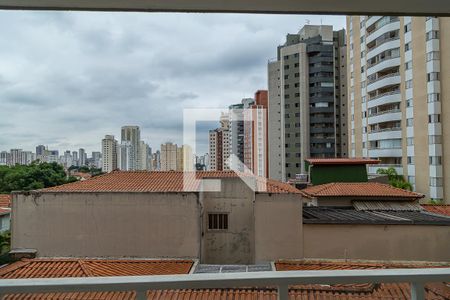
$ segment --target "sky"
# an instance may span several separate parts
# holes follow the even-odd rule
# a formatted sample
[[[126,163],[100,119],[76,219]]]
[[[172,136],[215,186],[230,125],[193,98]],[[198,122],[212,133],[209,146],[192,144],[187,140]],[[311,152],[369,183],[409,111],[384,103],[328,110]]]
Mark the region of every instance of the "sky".
[[[338,16],[172,13],[67,12],[46,12],[0,11],[0,151],[15,148],[34,151],[36,145],[42,144],[61,151],[85,148],[88,152],[101,150],[101,139],[108,133],[120,138],[120,127],[126,125],[138,125],[141,129],[141,138],[156,150],[166,141],[182,144],[183,108],[226,108],[246,97],[252,97],[257,89],[267,89],[267,60],[276,58],[276,47],[283,43],[287,33],[296,33],[305,23],[333,25],[335,30],[345,28],[345,17]],[[197,127],[197,154],[207,152],[207,132],[215,123],[204,122]]]

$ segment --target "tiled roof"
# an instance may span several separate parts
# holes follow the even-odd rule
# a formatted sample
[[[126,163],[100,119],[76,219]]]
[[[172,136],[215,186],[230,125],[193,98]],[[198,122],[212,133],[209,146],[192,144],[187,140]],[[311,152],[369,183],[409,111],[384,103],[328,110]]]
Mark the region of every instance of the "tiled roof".
[[[6,267],[0,268],[0,278],[35,278],[44,275],[51,277],[67,277],[141,275],[153,275],[155,271],[145,271],[149,265],[166,265],[160,269],[166,274],[186,274],[193,263],[189,261],[148,261],[120,260],[116,261],[106,260],[88,260],[34,259],[20,261]],[[393,284],[372,284],[320,285],[298,285],[290,287],[290,299],[294,300],[307,299],[336,299],[340,300],[349,299],[409,299],[409,283]],[[249,300],[277,300],[277,290],[271,287],[265,288],[254,288],[178,290],[157,290],[148,292],[148,299],[155,300],[207,300],[220,299]],[[312,261],[280,261],[275,263],[276,269],[280,271],[291,270],[328,270],[361,269],[410,268],[437,267],[448,267],[447,265],[427,264],[398,264],[366,263],[338,262]],[[135,299],[135,292],[109,292],[61,293],[6,295],[5,299],[25,300],[88,299],[105,299],[128,300]],[[437,283],[426,285],[426,299],[449,299],[450,294],[449,289],[444,284]],[[11,277],[4,276],[9,273]]]
[[[338,182],[336,183],[330,183],[312,186],[302,190],[303,193],[311,197],[353,197],[358,199],[362,199],[372,197],[383,198],[408,199],[416,199],[424,197],[424,195],[417,193],[393,187],[387,184],[372,182]]]
[[[153,275],[188,274],[193,264],[192,260],[148,260],[120,259],[116,260],[98,259],[22,259],[22,260],[2,268],[0,268],[0,279],[38,278],[84,277],[113,276],[130,276]]]
[[[379,164],[380,160],[364,158],[309,158],[311,159],[306,159],[305,161],[312,165],[358,165],[375,164]]]
[[[6,208],[11,206],[11,195],[9,194],[0,194],[0,208]]]
[[[292,297],[292,290],[308,295],[303,291],[314,291],[314,297],[307,299],[410,299],[410,287],[409,283],[386,283],[376,284],[349,284],[323,285],[305,285],[293,286],[291,289],[291,298],[296,299],[296,297]],[[370,269],[385,269],[408,268],[419,268],[448,267],[450,264],[396,263],[361,262],[335,261],[279,261],[275,263],[276,270],[280,271],[307,270],[347,270]],[[440,283],[430,284],[425,286],[426,292],[426,299],[449,299],[450,295],[450,289],[446,284]]]
[[[446,225],[450,226],[450,218],[445,216],[439,216],[425,212],[419,211],[379,211],[357,210],[352,207],[343,207],[339,208],[335,207],[303,207],[303,223],[306,224],[386,224],[384,225],[393,224],[428,225]]]
[[[85,180],[44,189],[40,190],[42,192],[180,192],[187,191],[185,192],[199,191],[199,179],[226,178],[237,178],[240,176],[249,177],[255,177],[257,184],[257,191],[261,192],[276,193],[301,193],[299,190],[288,184],[272,180],[241,173],[237,173],[233,171],[211,171],[189,172],[165,171],[156,171],[152,172],[144,171],[115,171],[110,173],[98,176]]]
[[[423,204],[422,207],[426,210],[433,213],[450,216],[450,205],[439,205],[427,204]]]

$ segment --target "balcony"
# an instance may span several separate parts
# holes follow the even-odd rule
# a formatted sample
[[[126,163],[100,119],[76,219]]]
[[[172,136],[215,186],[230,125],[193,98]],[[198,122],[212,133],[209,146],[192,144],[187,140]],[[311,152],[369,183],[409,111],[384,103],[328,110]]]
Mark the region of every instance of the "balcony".
[[[368,80],[367,91],[367,92],[371,92],[389,85],[399,85],[401,81],[400,73],[398,72],[394,72],[396,73],[391,73],[381,76],[377,77],[377,78],[372,80]]]
[[[402,116],[400,109],[391,109],[393,110],[382,111],[375,114],[369,115],[368,120],[368,124],[370,125],[374,124],[401,120]]]
[[[379,283],[398,283],[409,282],[411,287],[411,300],[425,299],[424,283],[435,282],[446,282],[450,280],[450,268],[422,268],[420,269],[388,269],[366,270],[351,270],[301,271],[278,271],[233,273],[175,275],[141,276],[69,278],[23,279],[8,279],[0,280],[0,290],[2,294],[33,293],[89,292],[122,291],[135,291],[135,299],[140,300],[148,299],[147,292],[153,290],[161,290],[208,289],[250,287],[276,287],[278,300],[289,300],[289,285],[308,284],[321,284],[325,285],[336,284]]]
[[[386,69],[392,67],[400,66],[401,62],[400,56],[386,56],[386,57],[379,61],[370,65],[368,65],[367,72],[367,76],[368,76]]]
[[[368,165],[368,174],[374,175],[377,174],[377,170],[380,169],[386,169],[391,168],[391,167],[395,169],[398,175],[403,175],[403,166],[400,164],[378,164],[376,165]]]

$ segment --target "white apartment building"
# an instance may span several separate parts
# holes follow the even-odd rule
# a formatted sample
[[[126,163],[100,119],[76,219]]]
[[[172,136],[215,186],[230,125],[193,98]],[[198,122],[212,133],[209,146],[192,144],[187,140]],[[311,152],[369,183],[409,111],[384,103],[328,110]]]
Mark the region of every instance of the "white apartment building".
[[[347,17],[348,93],[350,95],[348,109],[350,156],[376,158],[381,160],[381,164],[369,168],[369,173],[376,173],[378,168],[393,167],[411,183],[416,191],[425,194],[432,199],[450,199],[450,100],[450,75],[450,19],[432,17],[355,16]]]
[[[118,143],[115,139],[113,135],[106,135],[104,139],[102,141],[102,171],[108,173],[118,168],[118,164],[117,160],[118,156],[117,154],[118,148]]]
[[[121,129],[121,142],[130,142],[131,148],[130,157],[130,161],[129,170],[137,170],[139,169],[140,161],[141,158],[139,153],[140,151],[140,130],[139,126],[123,126]]]

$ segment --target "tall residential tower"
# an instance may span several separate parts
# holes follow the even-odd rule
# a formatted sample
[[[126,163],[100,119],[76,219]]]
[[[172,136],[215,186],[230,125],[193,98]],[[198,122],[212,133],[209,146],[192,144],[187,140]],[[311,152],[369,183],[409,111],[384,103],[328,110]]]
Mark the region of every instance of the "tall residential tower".
[[[287,34],[285,45],[278,46],[277,60],[269,63],[268,68],[269,102],[269,154],[270,158],[269,171],[269,178],[285,181],[291,179],[295,179],[297,175],[305,172],[305,166],[304,159],[309,158],[344,157],[348,155],[347,150],[346,103],[346,71],[345,30],[333,31],[332,26],[320,25],[306,25],[296,34]]]
[[[369,173],[375,173],[379,167],[393,167],[411,183],[416,191],[423,193],[433,199],[450,199],[450,104],[450,58],[450,18],[377,16],[347,17],[348,62],[349,130],[350,156],[378,158],[382,164],[369,168]]]

